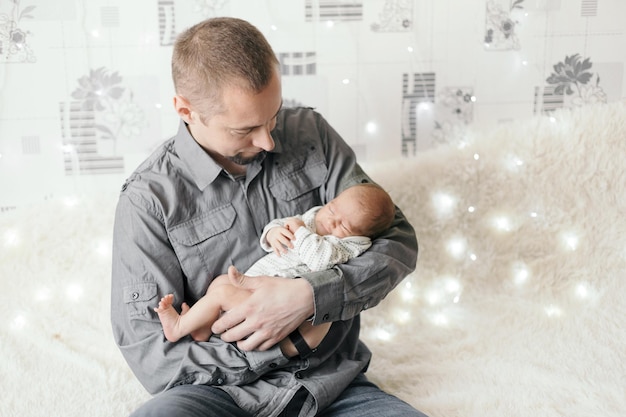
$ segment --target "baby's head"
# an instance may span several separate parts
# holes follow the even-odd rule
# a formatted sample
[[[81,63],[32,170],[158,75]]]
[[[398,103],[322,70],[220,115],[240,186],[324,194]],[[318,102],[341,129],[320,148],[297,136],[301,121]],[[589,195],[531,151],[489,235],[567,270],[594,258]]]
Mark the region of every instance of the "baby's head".
[[[331,234],[341,238],[349,236],[366,236],[374,238],[390,227],[395,216],[395,206],[391,198],[386,191],[374,183],[362,183],[346,189],[321,209],[316,216],[316,227],[319,234]]]
[[[370,237],[374,237],[382,233],[390,227],[395,217],[395,206],[390,196],[384,189],[377,185],[372,183],[364,183],[348,188],[344,192],[354,193],[352,198],[356,198],[360,206],[360,210],[354,214],[361,229],[360,235]]]

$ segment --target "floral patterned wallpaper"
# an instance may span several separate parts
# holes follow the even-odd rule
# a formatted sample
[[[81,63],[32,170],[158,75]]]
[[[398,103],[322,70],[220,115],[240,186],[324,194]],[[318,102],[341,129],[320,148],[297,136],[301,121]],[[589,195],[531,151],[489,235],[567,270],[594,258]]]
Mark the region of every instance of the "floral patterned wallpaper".
[[[13,4],[12,9],[7,13],[0,14],[0,56],[4,60],[1,62],[35,62],[35,58],[32,49],[29,44],[28,39],[32,32],[24,29],[27,21],[34,18],[34,11],[37,6],[31,5],[20,7],[20,0],[11,0]]]
[[[582,59],[578,53],[570,56],[566,56],[564,60],[554,65],[554,69],[550,76],[546,79],[547,84],[554,87],[554,94],[569,98],[569,103],[574,106],[581,106],[586,104],[603,103],[607,103],[607,96],[600,84],[600,75],[591,71],[593,65],[589,58]]]
[[[169,65],[172,45],[179,31],[206,17],[226,15],[246,18],[262,30],[273,46],[281,63],[285,106],[315,106],[347,140],[362,161],[410,157],[451,140],[469,126],[486,126],[552,112],[556,109],[625,99],[626,3],[622,0],[283,0],[132,0],[0,0],[0,213],[45,199],[117,190],[124,179],[149,153],[176,131],[178,121],[171,107],[172,88]]]

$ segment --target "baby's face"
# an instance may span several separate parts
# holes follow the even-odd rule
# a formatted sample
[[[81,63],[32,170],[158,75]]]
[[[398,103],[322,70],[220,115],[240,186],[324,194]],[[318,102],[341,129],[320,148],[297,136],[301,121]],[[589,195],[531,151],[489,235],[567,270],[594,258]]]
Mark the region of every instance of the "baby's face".
[[[361,210],[356,199],[351,198],[345,192],[331,201],[320,209],[315,217],[316,233],[320,235],[331,235],[342,238],[359,235],[360,226],[358,228]]]

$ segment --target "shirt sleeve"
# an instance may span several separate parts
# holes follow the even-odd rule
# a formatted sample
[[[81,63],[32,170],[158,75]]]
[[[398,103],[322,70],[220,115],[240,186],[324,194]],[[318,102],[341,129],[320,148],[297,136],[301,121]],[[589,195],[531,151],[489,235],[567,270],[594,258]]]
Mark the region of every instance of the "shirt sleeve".
[[[338,264],[344,263],[353,258],[358,256],[371,246],[371,242],[369,238],[365,237],[357,237],[341,239],[331,235],[321,236],[311,231],[305,227],[299,227],[295,234],[294,249],[296,251],[301,262],[305,263],[310,270],[317,271],[328,269]]]
[[[147,203],[137,196],[122,193],[117,208],[114,227],[111,302],[111,321],[115,340],[128,364],[138,379],[150,393],[154,394],[180,384],[240,385],[248,383],[271,370],[288,362],[278,346],[266,351],[241,352],[234,344],[226,343],[214,336],[207,342],[196,342],[189,338],[184,338],[175,343],[168,342],[164,337],[159,319],[153,309],[164,294],[171,293],[183,297],[185,279],[160,217]]]
[[[392,225],[387,231],[372,242],[372,246],[360,256],[329,270],[308,273],[302,275],[313,286],[315,311],[313,319],[314,326],[325,322],[351,319],[365,309],[375,306],[410,273],[414,270],[417,262],[418,245],[414,230],[400,209],[396,207],[396,214]],[[320,191],[323,195],[325,202],[329,201],[345,189],[359,183],[374,182],[357,164],[354,152],[339,135],[321,116],[317,115],[317,128],[324,146],[327,166],[329,170],[327,180]]]

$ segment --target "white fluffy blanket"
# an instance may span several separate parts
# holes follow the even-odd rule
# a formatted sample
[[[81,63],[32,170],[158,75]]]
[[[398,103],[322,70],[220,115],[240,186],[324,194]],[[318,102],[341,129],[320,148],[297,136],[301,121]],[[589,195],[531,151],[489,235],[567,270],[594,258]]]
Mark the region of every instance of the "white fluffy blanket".
[[[626,413],[626,198],[626,104],[618,103],[555,113],[552,119],[545,117],[506,124],[488,131],[467,133],[455,143],[408,159],[365,165],[369,173],[389,190],[416,228],[420,244],[418,267],[382,304],[364,314],[363,337],[376,355],[368,373],[371,379],[433,417],[514,416],[623,417]],[[40,206],[0,215],[0,280],[2,287],[0,338],[0,416],[124,416],[149,397],[128,369],[113,343],[109,323],[110,245],[115,193],[98,197],[50,201]]]

